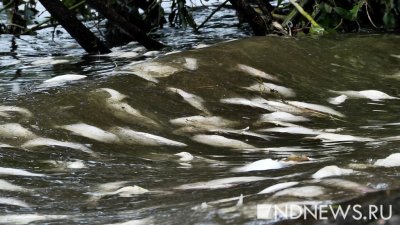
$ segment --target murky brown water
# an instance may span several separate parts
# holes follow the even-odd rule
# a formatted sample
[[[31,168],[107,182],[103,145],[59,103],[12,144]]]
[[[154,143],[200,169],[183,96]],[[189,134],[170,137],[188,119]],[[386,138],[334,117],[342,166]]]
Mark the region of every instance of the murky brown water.
[[[102,71],[120,73],[99,79],[82,79],[63,86],[43,87],[41,81],[31,84],[10,99],[5,94],[0,105],[21,107],[30,111],[32,116],[18,108],[0,110],[8,114],[1,116],[1,142],[8,145],[1,148],[1,167],[21,169],[46,176],[4,175],[0,178],[27,189],[23,191],[2,190],[3,197],[14,199],[1,205],[0,222],[7,224],[27,222],[27,214],[36,214],[31,217],[32,224],[105,224],[144,219],[137,224],[260,224],[268,221],[256,219],[256,204],[292,201],[326,203],[339,202],[361,196],[367,192],[399,188],[399,167],[372,166],[376,161],[398,152],[400,99],[383,99],[378,101],[365,98],[349,98],[339,105],[328,104],[328,99],[340,95],[331,91],[348,91],[377,90],[399,98],[399,36],[370,35],[312,39],[254,38],[216,45],[208,48],[177,53],[157,59],[158,64],[146,64],[137,72],[152,82],[130,73],[138,65],[127,67],[128,62],[121,63],[117,68]],[[258,122],[260,116],[272,111],[287,111],[310,120],[296,123],[307,134],[294,134],[294,125],[275,122]],[[190,116],[217,116],[230,121],[216,121],[183,127],[170,120]],[[297,107],[287,110],[277,107],[266,109],[271,103],[293,106],[296,101],[329,106],[333,111],[328,113]],[[345,170],[354,170],[349,174],[313,180],[312,175],[322,168],[333,164]],[[289,190],[297,196],[277,191],[266,194],[256,194],[269,186],[284,182],[297,182]],[[296,97],[284,97],[285,91],[270,93],[267,88],[261,88],[262,82],[283,86],[295,93]],[[274,76],[275,80],[253,77],[237,64],[249,66]],[[173,69],[174,73],[167,77],[146,77],[145,71],[151,67],[153,76],[162,67],[164,72]],[[187,102],[175,91],[167,91],[170,86],[202,98],[203,102],[192,95]],[[144,144],[143,133],[125,134],[122,129],[148,133],[169,139],[160,139],[153,136]],[[261,159],[268,159],[255,171],[241,167]],[[104,130],[79,126],[74,132],[61,126],[84,123]],[[54,139],[50,146],[34,146],[31,141],[44,142],[38,137]],[[317,138],[321,134],[352,135],[329,140]],[[186,151],[195,157],[182,160],[174,154]],[[259,83],[260,90],[251,91],[244,88]],[[261,105],[248,106],[246,99],[254,103],[256,97]],[[236,206],[239,195],[244,195],[243,205]],[[98,185],[122,181],[107,188]],[[314,194],[308,195],[301,192],[301,186]],[[77,160],[79,164],[72,166],[65,163]],[[76,144],[69,147],[59,147],[71,142]],[[16,123],[23,127],[19,134]],[[126,96],[122,98],[110,88]],[[194,108],[190,103],[201,102]],[[233,200],[219,201],[234,196]],[[287,158],[295,160],[288,164]]]

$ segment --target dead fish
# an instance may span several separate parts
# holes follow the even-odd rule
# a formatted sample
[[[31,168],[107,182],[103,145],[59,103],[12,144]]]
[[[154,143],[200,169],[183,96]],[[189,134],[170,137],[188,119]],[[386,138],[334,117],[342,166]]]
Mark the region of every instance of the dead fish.
[[[316,197],[322,195],[326,192],[325,188],[318,186],[304,186],[302,187],[297,187],[285,189],[274,194],[274,196],[292,196],[296,197],[309,198]]]
[[[18,199],[9,197],[5,198],[7,197],[0,197],[0,205],[7,205],[16,206],[24,208],[30,208],[31,206],[27,203]]]
[[[279,112],[268,113],[270,114],[265,114],[261,115],[258,121],[256,122],[260,123],[268,121],[272,121],[291,122],[300,122],[309,121],[309,119],[303,116],[297,116],[287,112],[283,112],[277,111]]]
[[[222,136],[216,135],[196,135],[191,138],[191,139],[195,141],[203,144],[212,146],[217,147],[221,147],[237,149],[254,149],[255,147],[251,145],[241,141],[233,139],[230,139]]]
[[[285,133],[294,134],[311,135],[315,135],[323,133],[323,132],[316,130],[300,126],[290,126],[288,127],[276,127],[272,128],[260,129],[257,131],[264,132],[268,132]]]
[[[139,56],[139,53],[138,53],[134,51],[125,52],[123,51],[114,51],[112,52],[107,54],[107,56],[113,57],[124,58],[134,58]]]
[[[330,165],[332,166],[327,166],[323,168],[322,168],[312,175],[312,178],[317,179],[334,176],[341,176],[353,174],[355,171],[351,169],[343,169],[338,167],[334,165]]]
[[[390,167],[399,167],[400,165],[400,153],[394,153],[392,154],[386,158],[382,159],[378,159],[374,164],[375,166]]]
[[[177,88],[169,87],[166,89],[174,93],[176,93],[182,97],[186,102],[195,108],[207,114],[211,114],[210,113],[206,108],[204,105],[204,99],[200,97],[193,94],[189,93]]]
[[[50,79],[43,81],[44,84],[61,84],[66,82],[80,80],[85,78],[88,77],[84,75],[70,74],[65,74],[67,75],[62,75],[54,77]]]
[[[298,182],[283,182],[285,183],[280,183],[276,184],[264,189],[257,194],[267,194],[279,191],[283,189],[285,189],[296,185],[300,183]]]
[[[1,179],[0,180],[0,190],[4,191],[8,191],[23,192],[27,192],[32,191],[28,189],[8,182],[8,181]]]
[[[254,162],[244,166],[232,169],[233,172],[240,172],[259,171],[267,170],[280,169],[289,166],[289,164],[276,160],[268,159],[261,159],[263,160],[258,160]]]
[[[0,106],[0,112],[4,113],[7,112],[15,112],[27,118],[29,118],[33,116],[33,115],[28,109],[16,106],[6,106],[2,105],[4,106]],[[8,117],[7,115],[6,117]]]
[[[154,224],[152,220],[148,218],[143,218],[145,219],[131,220],[124,222],[118,223],[106,224],[109,225],[152,225]]]
[[[99,88],[94,91],[100,91],[107,92],[109,94],[109,98],[108,96],[107,101],[113,102],[117,102],[121,101],[129,96],[122,94],[119,92],[113,89],[109,88]]]
[[[36,135],[27,129],[21,126],[20,124],[16,123],[9,123],[5,124],[1,124],[0,127],[0,137],[10,139],[14,138],[25,139],[31,139],[36,137]]]
[[[279,79],[262,71],[252,67],[242,64],[238,64],[237,67],[238,70],[246,73],[252,76],[262,78],[269,80],[275,81],[279,81]]]
[[[171,140],[166,138],[151,134],[142,132],[135,131],[130,129],[119,127],[114,127],[109,131],[117,135],[121,140],[123,142],[127,144],[143,145],[152,146],[167,146],[186,147],[187,145],[183,143]]]
[[[287,101],[288,104],[301,108],[307,109],[323,113],[340,117],[345,117],[345,115],[333,109],[326,106],[315,104],[303,102],[295,101]]]
[[[270,140],[271,138],[270,136],[266,135],[264,135],[249,131],[247,131],[247,129],[238,130],[221,128],[207,128],[205,131],[217,133],[229,134],[233,134],[243,136],[254,137],[259,138],[265,140]]]
[[[99,193],[98,194],[102,196],[118,195],[121,197],[131,197],[135,195],[140,195],[149,192],[149,190],[143,188],[136,185],[132,186],[127,186],[120,188],[117,190],[111,192],[107,192]]]
[[[148,57],[155,57],[161,54],[161,52],[159,51],[149,51],[145,53],[144,52],[143,56]]]
[[[20,225],[29,224],[36,221],[42,221],[57,220],[66,219],[70,216],[64,215],[53,215],[33,214],[12,214],[10,213],[6,215],[0,215],[0,224],[7,224]]]
[[[66,142],[48,138],[37,138],[30,140],[21,145],[21,147],[29,149],[41,146],[56,146],[69,148],[79,150],[83,152],[87,153],[93,156],[97,156],[97,153],[96,153],[89,148],[82,144],[73,142]]]
[[[177,126],[186,126],[201,127],[205,127],[209,128],[210,127],[232,127],[238,125],[238,122],[233,121],[216,116],[191,116],[189,117],[184,117],[170,120],[170,123]]]
[[[270,83],[266,83],[265,82],[261,83],[257,83],[248,87],[243,88],[251,91],[260,92],[262,92],[268,94],[276,94],[280,96],[278,97],[287,97],[285,98],[295,97],[296,95],[294,91],[292,89]]]
[[[324,142],[363,142],[374,141],[374,139],[368,138],[360,137],[349,135],[338,134],[332,133],[326,133],[322,132],[322,133],[312,138],[315,139],[319,139],[323,141]]]
[[[76,135],[85,137],[94,140],[105,143],[118,143],[119,141],[119,137],[114,134],[110,133],[99,128],[88,124],[82,123],[78,123],[74,124],[59,126],[55,126],[58,128],[64,129],[70,131],[74,134]]]
[[[345,95],[341,95],[333,98],[329,98],[328,101],[331,104],[335,105],[339,105],[343,103],[347,100],[348,97]]]
[[[198,69],[198,64],[197,59],[193,58],[185,57],[185,63],[183,64],[184,68],[188,69],[189,70],[194,71]]]
[[[47,57],[31,62],[31,65],[39,66],[46,65],[50,65],[63,64],[68,63],[71,61],[64,59],[55,59],[52,57]]]
[[[332,179],[324,179],[318,182],[324,185],[337,187],[365,193],[368,192],[373,192],[374,190],[366,186],[355,182],[342,179],[334,179],[330,178]]]
[[[23,176],[40,177],[46,176],[43,174],[33,173],[20,169],[10,168],[0,167],[0,175],[6,175]]]
[[[190,190],[209,189],[215,189],[228,188],[236,186],[240,184],[247,183],[264,180],[267,179],[266,177],[250,176],[246,177],[235,177],[223,178],[204,182],[200,182],[188,184],[181,185],[174,188],[174,189],[183,190]]]
[[[330,92],[339,94],[344,95],[345,95],[350,98],[364,98],[369,99],[373,101],[376,101],[388,99],[399,99],[399,98],[391,96],[383,92],[376,90],[372,90],[354,91],[351,90],[347,91],[336,91],[330,90]]]
[[[126,71],[113,71],[112,74],[132,74],[141,78],[148,81],[155,83],[159,83],[159,80],[153,77],[142,75],[144,74],[138,74],[134,72]]]
[[[132,63],[127,65],[122,68],[122,70],[126,70],[141,75],[139,76],[149,77],[153,77],[158,78],[163,77],[167,77],[180,71],[182,71],[181,70],[177,68],[170,65],[165,64],[158,62],[146,62],[142,63]]]
[[[61,161],[49,160],[43,161],[45,162],[54,165],[58,169],[62,171],[68,169],[82,169],[87,168],[87,167],[82,160],[66,161]]]
[[[150,118],[143,115],[139,110],[135,109],[125,102],[121,102],[121,100],[125,99],[127,96],[113,89],[107,88],[102,88],[95,91],[104,91],[111,95],[106,99],[105,104],[106,102],[106,108],[110,114],[114,115],[117,118],[128,123],[136,124],[140,124],[145,126],[152,127],[160,128],[161,127],[157,122]]]
[[[179,161],[180,160],[181,161],[186,161],[184,162],[191,161],[194,159],[194,156],[191,154],[187,152],[179,152],[181,153],[173,154],[180,157]]]

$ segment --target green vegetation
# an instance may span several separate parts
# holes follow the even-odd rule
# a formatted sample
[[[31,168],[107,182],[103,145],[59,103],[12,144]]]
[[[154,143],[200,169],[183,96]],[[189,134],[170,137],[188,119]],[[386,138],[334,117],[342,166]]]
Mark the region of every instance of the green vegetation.
[[[199,7],[193,8],[188,6],[190,2],[183,0],[176,0],[168,1],[169,13],[165,14],[163,0],[105,0],[101,1],[87,0],[62,0],[65,6],[82,21],[92,21],[99,22],[107,18],[106,35],[109,45],[122,45],[137,38],[138,33],[148,34],[155,29],[162,29],[165,23],[169,23],[170,26],[179,29],[190,27],[189,31],[200,32],[203,27],[207,26],[207,22],[215,12],[230,3],[237,12],[240,22],[248,23],[253,30],[255,35],[277,34],[284,35],[311,34],[320,34],[343,32],[400,32],[400,0],[286,0],[278,0],[276,5],[272,6],[268,0],[235,0],[217,1],[221,5],[199,25],[193,20],[193,14],[203,9]],[[15,35],[28,34],[34,34],[34,31],[44,27],[57,26],[59,19],[49,19],[27,29],[28,24],[34,23],[33,18],[40,13],[37,9],[37,5],[40,0],[3,0],[3,8],[0,13],[8,13],[9,22],[0,25],[0,33],[10,33]],[[129,33],[123,23],[129,23],[135,26],[135,33]]]

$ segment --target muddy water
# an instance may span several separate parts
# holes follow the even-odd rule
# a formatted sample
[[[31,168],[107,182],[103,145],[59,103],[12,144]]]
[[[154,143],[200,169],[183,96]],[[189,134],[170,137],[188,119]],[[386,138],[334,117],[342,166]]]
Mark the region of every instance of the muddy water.
[[[11,99],[3,99],[1,105],[22,107],[3,109],[1,133],[1,167],[28,171],[36,174],[11,174],[3,169],[1,180],[26,188],[18,191],[2,190],[3,197],[9,199],[2,206],[0,222],[8,224],[109,224],[137,220],[135,224],[258,224],[268,222],[256,219],[256,204],[265,203],[272,204],[290,201],[322,203],[335,203],[361,197],[366,193],[399,188],[399,167],[374,166],[376,161],[398,152],[399,130],[399,56],[399,36],[371,36],[313,39],[251,38],[165,56],[140,64],[123,64],[112,70],[119,74],[98,80],[84,79],[61,86],[46,87],[39,82]],[[262,114],[285,111],[308,121],[284,123],[259,120]],[[318,170],[331,165],[338,166],[336,176],[318,178],[315,174]],[[263,194],[257,194],[269,186],[285,182],[296,182],[289,187]],[[191,116],[219,118],[210,122],[193,124],[193,118],[182,119],[180,125],[174,119]],[[347,99],[341,104],[330,104],[327,100],[343,94]],[[388,94],[381,99],[363,90],[376,90]],[[305,106],[302,102],[326,106],[330,109]],[[251,168],[242,166],[265,159],[258,165]],[[187,151],[185,159],[174,154]],[[271,83],[282,87],[270,86],[264,87],[262,83]],[[240,195],[244,195],[243,204],[237,203]],[[53,139],[47,145],[40,138]],[[329,171],[323,174],[335,175]]]

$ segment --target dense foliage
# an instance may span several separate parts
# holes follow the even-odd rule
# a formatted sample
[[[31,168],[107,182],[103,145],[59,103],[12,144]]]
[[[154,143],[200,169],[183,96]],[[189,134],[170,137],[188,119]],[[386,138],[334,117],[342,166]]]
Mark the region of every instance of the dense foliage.
[[[383,32],[400,31],[400,0],[282,0],[274,1],[275,5],[271,5],[269,0],[225,0],[227,1],[217,0],[221,7],[227,7],[229,2],[237,10],[239,18],[243,22],[252,23],[248,20],[265,20],[256,22],[265,24],[266,33],[276,33],[286,35],[295,35],[299,33],[316,33],[320,34],[336,32],[349,32],[368,31]],[[199,26],[194,20],[192,15],[203,8],[199,7],[193,8],[190,0],[171,0],[167,1],[159,0],[104,0],[104,4],[114,9],[131,23],[136,25],[145,32],[149,32],[155,29],[163,28],[164,24],[168,22],[171,27],[182,28],[191,27],[196,32],[206,25],[206,21]],[[11,33],[17,35],[31,33],[42,27],[57,25],[56,21],[50,19],[28,29],[26,25],[34,23],[33,18],[40,13],[37,9],[37,0],[3,0],[3,6],[2,13],[7,12],[9,21],[0,25],[0,33]],[[61,0],[65,5],[82,19],[90,20],[99,19],[98,14],[89,8],[85,0]],[[116,39],[112,42],[122,44],[131,40],[119,28],[110,22],[106,27],[108,39]],[[255,14],[259,13],[261,17],[243,17],[239,8],[244,6],[250,5]],[[269,11],[266,13],[272,15],[271,20],[265,17],[265,8]],[[167,16],[165,5],[169,7]]]

